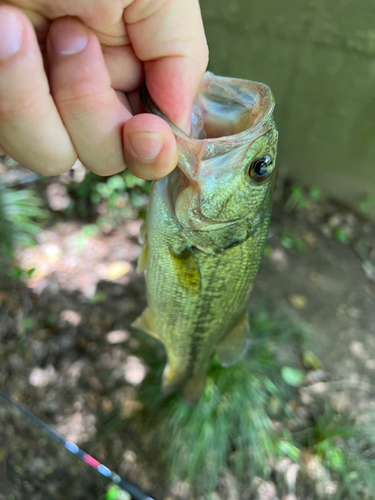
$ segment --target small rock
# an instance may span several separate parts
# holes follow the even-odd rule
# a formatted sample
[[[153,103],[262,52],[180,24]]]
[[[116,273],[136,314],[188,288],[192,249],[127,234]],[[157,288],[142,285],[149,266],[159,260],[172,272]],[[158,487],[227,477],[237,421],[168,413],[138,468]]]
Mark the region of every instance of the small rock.
[[[78,183],[82,182],[86,175],[88,171],[82,163],[78,160],[77,160],[73,166],[72,169],[73,177],[73,181],[77,183]]]
[[[283,249],[279,248],[273,249],[270,255],[270,259],[276,266],[280,271],[287,269],[288,265],[288,258],[286,253]]]
[[[65,324],[70,324],[74,326],[78,326],[81,323],[82,317],[80,314],[72,310],[65,310],[61,312],[60,317],[60,322],[61,326],[65,326]]]
[[[259,477],[255,477],[257,478],[254,478],[253,483],[255,485],[258,495],[258,500],[278,500],[276,488],[275,484],[273,482],[267,481],[264,480]]]
[[[103,387],[101,383],[98,378],[94,377],[90,377],[88,380],[90,387],[96,391],[100,391],[104,388]]]
[[[46,195],[48,204],[53,211],[62,211],[66,209],[71,203],[71,199],[68,194],[65,186],[61,184],[56,183],[52,183],[47,187],[46,191]]]
[[[191,484],[186,481],[178,481],[174,483],[170,489],[170,494],[169,492],[170,497],[174,500],[191,500],[193,497],[193,492]]]
[[[311,233],[306,233],[303,238],[306,243],[310,246],[313,247],[317,246],[317,242],[318,242],[316,237]]]
[[[46,344],[38,340],[33,340],[31,343],[31,351],[37,363],[39,363],[43,360],[47,353],[47,348]]]
[[[140,359],[134,356],[129,356],[126,361],[124,368],[124,376],[126,381],[132,385],[139,385],[144,379],[146,375],[147,371],[145,366]]]
[[[44,257],[48,262],[53,263],[59,260],[61,256],[61,250],[58,245],[56,245],[51,243],[47,243],[43,245],[41,249]],[[37,268],[31,277],[33,281],[34,279],[35,281],[35,274],[36,274],[38,270]]]
[[[56,373],[54,368],[52,365],[48,365],[46,369],[36,368],[32,369],[29,378],[29,382],[31,386],[38,387],[45,387],[54,381],[56,377]]]
[[[350,402],[346,393],[344,392],[340,392],[332,395],[330,399],[331,405],[333,410],[337,411],[339,413],[344,413],[347,408],[349,407],[350,403]]]
[[[60,419],[60,422],[55,427],[58,433],[62,434],[67,440],[78,444],[83,442],[88,441],[95,435],[96,431],[96,417],[92,414],[84,414],[80,412],[76,412],[71,415],[65,419]]]
[[[318,458],[312,455],[308,455],[306,462],[305,460],[306,471],[307,475],[316,483],[315,487],[319,497],[326,498],[331,496],[335,494],[337,490],[337,483],[331,480],[329,471],[323,465]]]
[[[129,450],[125,450],[125,451],[123,454],[123,458],[126,463],[133,464],[136,462],[136,455],[133,451]]]
[[[333,214],[328,220],[328,224],[331,228],[335,228],[341,225],[342,223],[342,219],[341,215],[337,214]]]
[[[139,401],[133,400],[126,400],[121,403],[120,415],[124,418],[130,418],[143,409],[143,405]]]
[[[365,365],[368,370],[375,370],[375,359],[370,359],[365,362]]]
[[[297,309],[306,309],[308,305],[308,302],[306,297],[302,295],[295,294],[291,294],[288,298],[293,307],[294,307]]]
[[[309,281],[316,282],[319,278],[319,274],[317,272],[311,271],[310,273],[309,271],[308,278],[311,280]]]
[[[353,307],[349,307],[347,310],[348,316],[354,319],[359,319],[362,315],[362,311],[358,308]]]
[[[106,335],[106,339],[108,343],[113,344],[117,344],[125,342],[129,339],[130,335],[129,331],[125,330],[115,330],[110,332]]]
[[[101,401],[101,407],[104,412],[108,413],[113,409],[113,405],[111,400],[108,398],[104,397]]]
[[[375,264],[373,264],[370,260],[366,260],[362,263],[362,267],[364,271],[367,278],[371,280],[375,281]]]
[[[314,384],[318,382],[322,382],[327,380],[327,376],[325,372],[323,370],[319,369],[308,372],[305,378],[304,383],[305,386]]]
[[[239,500],[240,496],[238,483],[235,477],[230,473],[226,472],[224,476],[220,478],[218,483],[218,487],[216,491],[216,494],[219,500],[224,499]]]
[[[368,358],[368,354],[364,346],[361,342],[357,341],[352,341],[349,347],[352,354],[356,357],[363,360]]]
[[[138,236],[140,228],[143,222],[144,221],[138,220],[134,220],[129,222],[126,224],[126,230],[129,236],[134,238]]]
[[[31,474],[39,479],[45,479],[47,466],[48,466],[48,462],[44,459],[36,456],[31,460],[28,463],[28,468]]]

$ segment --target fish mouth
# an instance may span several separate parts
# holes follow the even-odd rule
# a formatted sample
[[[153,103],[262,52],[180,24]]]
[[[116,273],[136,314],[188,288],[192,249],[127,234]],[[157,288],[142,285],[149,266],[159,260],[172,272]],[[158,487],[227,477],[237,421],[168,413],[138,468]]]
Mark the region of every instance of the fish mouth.
[[[172,130],[178,143],[179,155],[178,166],[190,180],[198,182],[202,173],[203,163],[212,158],[226,155],[234,150],[254,141],[268,129],[274,106],[274,98],[269,87],[261,83],[223,77],[218,77],[207,71],[201,82],[196,99],[192,107],[192,126],[190,136],[183,131],[164,115],[153,102],[144,84],[139,92],[145,110],[161,117],[168,123]]]

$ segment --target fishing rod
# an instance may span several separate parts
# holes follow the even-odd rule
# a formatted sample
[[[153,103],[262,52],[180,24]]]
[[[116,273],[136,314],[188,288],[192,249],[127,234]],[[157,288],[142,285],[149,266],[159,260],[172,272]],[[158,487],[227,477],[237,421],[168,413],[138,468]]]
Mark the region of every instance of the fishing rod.
[[[0,390],[0,397],[12,406],[15,407],[35,425],[65,447],[71,453],[78,457],[94,469],[103,476],[113,481],[117,487],[129,494],[133,500],[155,500],[137,486],[131,482],[122,478],[118,475],[79,448],[75,443],[66,440],[66,439],[21,405],[5,394]]]

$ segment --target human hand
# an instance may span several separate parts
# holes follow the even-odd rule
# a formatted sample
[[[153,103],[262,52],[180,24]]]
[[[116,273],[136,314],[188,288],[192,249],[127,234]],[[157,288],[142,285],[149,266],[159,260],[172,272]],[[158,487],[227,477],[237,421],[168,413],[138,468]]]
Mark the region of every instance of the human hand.
[[[128,167],[138,177],[149,179],[159,178],[169,173],[177,164],[177,146],[171,129],[161,118],[148,114],[133,115],[141,110],[136,91],[146,77],[148,90],[154,102],[174,123],[187,130],[190,108],[207,64],[208,54],[198,0],[7,0],[0,3],[0,146],[10,156],[29,169],[44,175],[56,175],[70,169],[78,158],[89,170],[100,175],[112,175]]]

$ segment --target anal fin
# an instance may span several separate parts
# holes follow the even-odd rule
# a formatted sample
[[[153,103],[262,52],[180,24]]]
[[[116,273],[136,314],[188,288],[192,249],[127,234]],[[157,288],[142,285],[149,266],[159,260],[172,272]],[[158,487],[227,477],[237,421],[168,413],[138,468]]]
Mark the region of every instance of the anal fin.
[[[155,331],[154,323],[153,320],[151,312],[149,307],[147,307],[139,317],[133,322],[131,326],[140,330],[148,334],[153,337],[159,341],[161,341],[160,337],[159,337]]]
[[[247,313],[245,313],[234,326],[230,332],[224,337],[218,345],[216,351],[220,364],[224,367],[234,364],[245,354],[249,343],[249,322]]]

